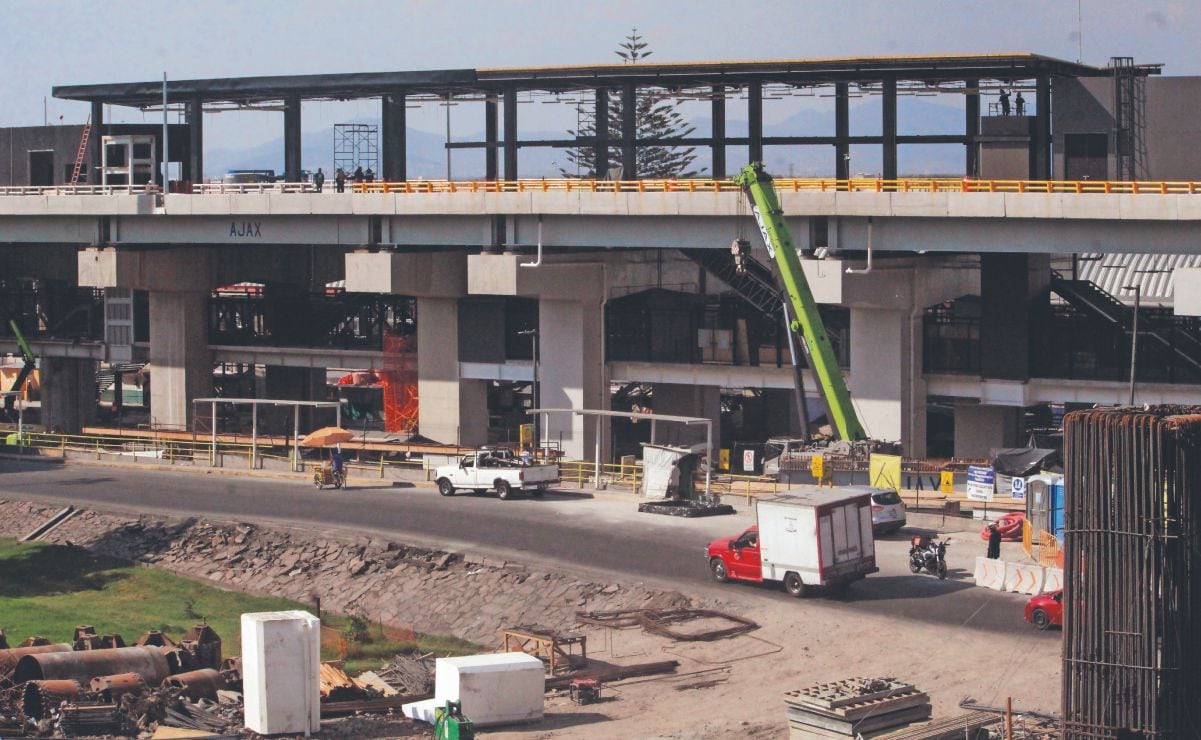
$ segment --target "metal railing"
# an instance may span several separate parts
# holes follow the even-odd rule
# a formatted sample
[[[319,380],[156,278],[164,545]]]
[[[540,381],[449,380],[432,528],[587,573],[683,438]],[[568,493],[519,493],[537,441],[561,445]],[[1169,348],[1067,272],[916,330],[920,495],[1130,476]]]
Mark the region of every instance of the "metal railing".
[[[961,178],[836,179],[816,178],[777,178],[774,187],[782,192],[973,193],[1114,194],[1201,194],[1201,181],[1014,180]],[[449,180],[373,181],[346,184],[346,192],[362,194],[511,193],[552,192],[666,193],[706,193],[739,192],[739,187],[728,179],[660,179],[634,180],[540,179],[455,181]],[[57,195],[101,195],[162,193],[157,185],[58,185],[54,186],[0,186],[0,196]],[[310,182],[224,183],[190,183],[190,194],[272,194],[317,193],[316,185]],[[328,179],[321,194],[335,193],[336,189]]]

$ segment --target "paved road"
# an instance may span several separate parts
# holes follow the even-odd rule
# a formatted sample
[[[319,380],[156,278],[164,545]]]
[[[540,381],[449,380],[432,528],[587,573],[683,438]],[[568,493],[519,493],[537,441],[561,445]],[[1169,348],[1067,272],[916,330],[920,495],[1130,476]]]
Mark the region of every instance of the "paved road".
[[[503,502],[491,496],[461,495],[445,499],[429,488],[359,487],[337,492],[319,491],[304,481],[139,470],[83,465],[52,465],[0,460],[0,498],[72,503],[112,510],[206,517],[368,533],[419,545],[497,553],[532,566],[549,561],[574,568],[638,576],[643,580],[667,583],[686,593],[716,593],[728,599],[789,599],[777,589],[739,584],[718,585],[710,581],[702,549],[714,537],[736,534],[751,521],[747,515],[691,520],[635,513],[632,501],[552,492],[540,501],[518,498]],[[878,542],[877,559],[882,571],[853,586],[844,598],[808,598],[797,609],[822,608],[872,612],[957,628],[962,625],[999,633],[1029,633],[1020,613],[1026,597],[975,588],[964,569],[981,545],[970,534],[952,541],[952,577],[946,581],[909,574],[906,568],[907,536],[903,533]],[[1059,640],[1055,632],[1037,638],[1038,642]]]

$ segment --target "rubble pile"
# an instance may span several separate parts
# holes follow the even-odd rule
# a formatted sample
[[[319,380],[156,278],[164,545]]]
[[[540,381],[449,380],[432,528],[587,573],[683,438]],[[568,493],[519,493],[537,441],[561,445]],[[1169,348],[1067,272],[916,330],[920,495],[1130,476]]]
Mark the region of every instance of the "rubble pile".
[[[350,539],[308,535],[245,525],[231,526],[196,519],[174,520],[146,516],[130,518],[84,510],[52,531],[44,541],[78,545],[96,553],[143,563],[245,592],[288,598],[308,604],[319,598],[322,607],[343,613],[364,613],[376,621],[433,634],[449,634],[478,643],[489,643],[505,624],[537,622],[562,628],[573,624],[576,610],[681,609],[693,606],[688,598],[678,592],[581,580],[563,574],[535,571],[494,557],[446,553],[361,536]],[[0,501],[0,536],[14,536],[53,514],[53,508],[24,502]]]

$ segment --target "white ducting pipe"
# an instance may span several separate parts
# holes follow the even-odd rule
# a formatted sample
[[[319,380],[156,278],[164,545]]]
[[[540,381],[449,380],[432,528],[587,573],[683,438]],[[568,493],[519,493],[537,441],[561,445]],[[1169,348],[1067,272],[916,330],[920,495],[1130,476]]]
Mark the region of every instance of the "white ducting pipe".
[[[540,214],[538,218],[537,237],[537,243],[536,260],[532,262],[526,262],[520,263],[520,267],[527,267],[536,268],[540,266],[542,262],[542,258],[543,254],[542,249],[543,245],[542,230],[542,217]]]
[[[866,267],[863,269],[857,269],[849,267],[845,270],[845,274],[869,274],[872,270],[872,262],[873,248],[872,239],[873,219],[869,216],[867,228],[867,250]]]

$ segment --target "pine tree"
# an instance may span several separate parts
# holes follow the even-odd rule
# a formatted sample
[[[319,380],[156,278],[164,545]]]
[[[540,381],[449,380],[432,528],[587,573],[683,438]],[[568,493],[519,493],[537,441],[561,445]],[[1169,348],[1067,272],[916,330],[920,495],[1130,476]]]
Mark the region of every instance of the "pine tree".
[[[637,92],[635,112],[636,131],[639,139],[651,138],[686,137],[692,134],[696,128],[687,123],[676,108],[676,104],[662,99],[652,90]],[[641,146],[636,149],[637,177],[644,179],[688,178],[697,176],[696,170],[689,169],[696,158],[695,147]],[[622,103],[619,90],[610,90],[607,121],[609,141],[615,146],[609,146],[609,161],[613,166],[621,162]],[[575,167],[560,169],[563,176],[598,177],[596,172],[595,149],[589,145],[568,150],[565,156]],[[615,52],[625,63],[636,64],[653,54],[635,27]],[[587,138],[596,135],[596,120],[580,123],[579,131],[569,130],[569,134],[578,138]],[[577,109],[582,121],[586,114],[592,112],[590,103],[581,103]],[[632,173],[624,173],[623,178],[632,179]],[[608,173],[600,173],[601,178]]]

